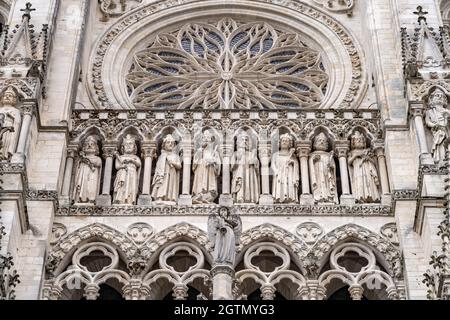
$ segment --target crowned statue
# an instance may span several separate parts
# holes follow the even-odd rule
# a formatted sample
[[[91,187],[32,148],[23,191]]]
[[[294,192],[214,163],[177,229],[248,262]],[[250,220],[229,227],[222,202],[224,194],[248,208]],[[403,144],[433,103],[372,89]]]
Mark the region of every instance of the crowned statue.
[[[379,192],[380,182],[376,164],[376,158],[370,148],[367,148],[367,141],[365,136],[361,132],[355,131],[351,138],[351,150],[349,154],[348,163],[350,171],[351,184],[353,195],[357,203],[373,203],[381,200],[380,191]]]
[[[235,203],[243,203],[254,204],[259,201],[260,193],[260,182],[259,178],[260,174],[260,163],[257,154],[257,150],[251,150],[250,137],[246,134],[241,134],[237,140],[237,150],[233,155],[231,159],[231,169],[233,174],[231,190]]]
[[[290,134],[283,134],[280,138],[280,151],[275,153],[272,158],[273,184],[272,192],[275,203],[290,204],[299,202],[299,192],[300,178],[299,165],[294,146],[294,140]]]
[[[131,135],[127,135],[123,140],[121,148],[121,154],[116,153],[116,160],[115,164],[117,172],[114,187],[114,204],[127,205],[132,205],[136,204],[137,197],[138,193],[141,164],[142,166],[141,160],[137,155],[137,146],[135,137]]]
[[[242,222],[239,216],[231,213],[227,207],[221,207],[218,214],[212,214],[208,220],[208,234],[210,242],[214,249],[213,256],[213,261],[214,265],[225,265],[233,268],[236,261],[236,248],[239,244],[242,231]]]
[[[99,150],[97,141],[92,135],[86,138],[83,144],[82,150],[79,154],[78,166],[76,171],[75,182],[73,193],[73,201],[76,203],[95,203],[96,198],[99,194],[102,168],[102,160],[99,156]]]
[[[203,134],[200,149],[195,153],[193,161],[193,168],[194,176],[192,192],[193,196],[193,204],[204,204],[213,203],[217,198],[219,194],[218,187],[218,180],[221,170],[221,159],[218,150],[218,146],[214,142],[214,137],[208,129]]]
[[[20,112],[16,109],[17,101],[17,95],[12,87],[8,87],[4,93],[1,100],[0,114],[2,114],[3,124],[1,125],[5,128],[11,128],[3,133],[2,139],[2,143],[0,147],[0,154],[2,159],[9,159],[13,153],[14,154],[20,130]]]
[[[446,94],[440,89],[436,88],[429,97],[428,104],[428,108],[425,114],[425,121],[432,133],[433,137],[432,154],[435,162],[437,163],[441,162],[445,159],[446,149],[446,144],[448,143],[449,133],[449,121],[450,111],[447,107],[448,101]]]
[[[152,196],[155,201],[170,204],[176,204],[179,196],[180,178],[180,171],[182,167],[181,159],[176,149],[177,144],[175,138],[169,133],[164,139],[162,145],[161,154],[158,159],[152,184],[153,186]]]
[[[336,165],[333,152],[329,150],[329,146],[328,137],[322,132],[315,137],[313,146],[315,150],[310,154],[309,165],[311,184],[314,199],[318,203],[329,203],[338,204],[338,198],[336,178]]]

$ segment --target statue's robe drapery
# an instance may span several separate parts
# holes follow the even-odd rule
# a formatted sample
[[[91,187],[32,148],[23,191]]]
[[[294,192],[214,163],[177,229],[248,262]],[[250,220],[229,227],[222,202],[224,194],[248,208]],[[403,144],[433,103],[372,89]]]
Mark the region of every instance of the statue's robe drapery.
[[[194,203],[211,203],[215,201],[219,194],[218,189],[218,177],[221,171],[221,159],[218,151],[210,148],[206,148],[199,151],[194,155],[193,166],[194,177],[192,190],[193,200]],[[212,165],[208,165],[209,162]]]
[[[299,201],[299,185],[300,181],[299,164],[297,159],[295,156],[295,150],[293,149],[287,152],[282,152],[282,151],[275,153],[272,159],[273,183],[273,187],[272,192],[275,203],[295,203]]]
[[[114,185],[114,203],[119,204],[124,204],[131,205],[136,204],[137,194],[138,196],[139,180],[141,164],[141,160],[135,155],[122,155],[117,157],[116,162],[116,167],[117,171],[116,178]]]
[[[380,183],[377,168],[374,162],[374,158],[369,149],[362,150],[352,150],[349,155],[349,163],[352,192],[355,199],[358,203],[365,203],[378,202],[381,198],[379,188]]]
[[[313,195],[316,202],[321,203],[338,203],[338,197],[336,183],[336,165],[333,153],[324,151],[315,151],[310,156],[309,162],[310,178]]]
[[[158,201],[173,202],[177,202],[179,197],[180,177],[180,170],[182,166],[180,156],[174,152],[168,152],[163,149],[159,158],[156,165],[155,172],[152,185],[153,185],[153,189],[152,194],[153,199]]]
[[[0,107],[0,113],[4,114],[5,116],[3,127],[11,128],[12,130],[3,134],[2,139],[2,144],[0,152],[3,157],[7,159],[13,154],[14,154],[20,133],[21,125],[21,118],[20,111],[13,107]]]
[[[260,194],[260,184],[259,179],[260,165],[256,151],[252,152],[241,150],[236,151],[231,158],[231,169],[233,173],[231,192],[236,203],[258,203]]]
[[[80,158],[77,169],[75,179],[73,194],[73,201],[76,203],[94,203],[96,199],[97,195],[99,195],[100,189],[101,176],[102,168],[102,162],[101,158],[95,155],[89,155]]]
[[[213,256],[214,264],[234,266],[236,257],[236,247],[239,243],[240,237],[242,230],[242,222],[238,216],[232,215],[225,217],[218,215],[212,215],[208,220],[208,233],[209,239],[214,246]]]
[[[435,161],[437,163],[441,161],[445,158],[446,151],[445,146],[445,142],[448,137],[448,130],[447,125],[448,121],[446,115],[448,111],[442,107],[436,107],[426,111],[425,117],[425,121],[427,125],[431,130],[433,137],[432,154]]]

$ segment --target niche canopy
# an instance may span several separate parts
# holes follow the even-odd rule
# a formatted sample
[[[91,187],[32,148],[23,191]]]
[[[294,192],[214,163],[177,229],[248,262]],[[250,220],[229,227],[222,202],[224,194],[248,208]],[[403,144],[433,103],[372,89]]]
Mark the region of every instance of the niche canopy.
[[[304,4],[291,3],[291,10],[263,1],[235,1],[228,8],[215,1],[208,0],[199,2],[179,1],[177,6],[164,1],[151,5],[142,6],[121,19],[108,30],[100,40],[94,53],[93,64],[90,69],[90,98],[97,109],[208,110],[289,110],[340,108],[358,108],[365,87],[358,47],[344,28],[326,14]]]

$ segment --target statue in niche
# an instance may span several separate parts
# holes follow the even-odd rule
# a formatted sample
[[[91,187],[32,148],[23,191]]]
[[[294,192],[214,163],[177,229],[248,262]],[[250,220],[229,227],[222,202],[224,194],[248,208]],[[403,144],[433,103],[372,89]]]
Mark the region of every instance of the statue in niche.
[[[122,144],[121,151],[122,155],[116,152],[116,160],[115,164],[117,172],[114,187],[114,204],[127,205],[135,205],[138,193],[140,172],[142,163],[140,158],[137,155],[137,146],[135,137],[131,135],[127,135],[124,139]]]
[[[438,163],[444,160],[446,152],[446,148],[445,145],[449,137],[448,132],[448,127],[449,123],[448,119],[450,115],[450,111],[446,107],[448,102],[446,94],[440,89],[436,88],[430,96],[428,102],[428,108],[425,114],[425,122],[432,132],[433,138],[432,154],[435,162]]]
[[[75,182],[73,193],[73,201],[76,203],[95,203],[95,200],[98,194],[99,196],[102,167],[102,160],[99,156],[99,150],[97,141],[94,137],[90,136],[83,143],[82,151],[80,152],[78,166],[76,171]]]
[[[242,231],[242,222],[239,216],[231,213],[229,209],[225,207],[221,207],[218,214],[212,214],[208,220],[208,234],[210,242],[213,246],[214,251],[213,255],[214,265],[224,265],[234,267],[236,255],[236,248],[239,244]]]
[[[237,150],[233,155],[231,159],[231,169],[233,174],[231,190],[235,203],[256,203],[259,201],[260,191],[260,184],[259,180],[260,170],[260,162],[259,162],[256,150],[250,150],[250,137],[246,134],[241,134],[237,140]]]
[[[367,141],[365,136],[361,132],[357,131],[351,136],[351,149],[348,160],[353,195],[357,203],[369,203],[378,202],[381,198],[379,188],[380,182],[375,161],[376,158],[370,148],[367,148]]]
[[[311,181],[311,185],[314,198],[317,203],[338,203],[338,199],[336,177],[336,165],[333,151],[329,152],[329,146],[328,137],[323,133],[321,133],[314,138],[314,152],[311,153],[309,161],[309,166]]]
[[[153,189],[152,196],[155,201],[174,204],[178,201],[179,194],[180,172],[182,166],[181,159],[176,149],[176,141],[173,136],[170,134],[163,139],[161,154],[158,159],[155,170],[153,182]]]
[[[217,181],[221,171],[221,159],[218,151],[218,147],[214,142],[214,137],[208,129],[203,134],[201,148],[195,153],[193,161],[193,170],[194,174],[193,187],[192,191],[194,204],[204,204],[213,203],[217,198],[219,194],[218,189],[218,181]]]
[[[286,204],[293,203],[297,203],[299,199],[299,186],[300,182],[299,167],[299,163],[296,157],[295,148],[293,148],[294,140],[290,134],[285,134],[280,137],[280,151],[274,154],[272,158],[273,184],[272,192],[275,203],[282,203]]]
[[[0,150],[1,158],[4,159],[9,159],[15,151],[18,135],[20,131],[20,112],[15,108],[17,104],[17,97],[16,93],[12,87],[8,87],[4,93],[1,101],[2,105],[0,112],[3,116],[3,127],[12,129],[4,132],[2,139],[2,145]]]

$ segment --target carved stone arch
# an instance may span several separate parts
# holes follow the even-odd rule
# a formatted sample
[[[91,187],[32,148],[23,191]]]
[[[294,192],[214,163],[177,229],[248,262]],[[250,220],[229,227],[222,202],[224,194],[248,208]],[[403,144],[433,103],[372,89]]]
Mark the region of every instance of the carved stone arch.
[[[312,129],[308,134],[307,139],[313,143],[316,136],[320,134],[321,132],[325,134],[328,138],[330,145],[334,145],[334,143],[337,139],[336,135],[329,126],[326,126],[322,124],[320,124]]]
[[[305,267],[303,259],[307,256],[309,248],[305,242],[294,234],[284,229],[269,223],[268,223],[249,229],[242,233],[239,249],[236,261],[242,260],[247,249],[256,243],[269,240],[274,242],[286,249],[292,256],[293,260],[302,271],[304,271]]]
[[[327,262],[329,255],[336,246],[346,242],[359,242],[366,245],[372,249],[377,259],[377,262],[381,264],[391,276],[397,279],[403,279],[402,260],[402,255],[398,248],[396,247],[383,237],[368,229],[355,224],[347,224],[337,228],[324,235],[310,250],[308,256],[315,260],[319,272],[324,267]]]
[[[377,140],[377,131],[378,131],[375,126],[372,126],[368,123],[364,121],[364,122],[359,123],[355,123],[355,122],[347,124],[343,127],[343,131],[345,132],[347,140],[351,140],[352,135],[357,131],[361,132],[365,137],[366,138],[367,146],[370,146],[373,141]]]
[[[414,101],[419,101],[428,102],[426,101],[431,92],[436,88],[440,88],[447,96],[450,96],[450,85],[447,81],[443,80],[430,80],[423,83],[424,84],[417,85],[411,88],[411,94],[413,98],[411,99]]]
[[[126,83],[122,77],[130,70],[133,52],[144,48],[149,39],[162,30],[159,21],[164,21],[165,28],[171,28],[193,17],[193,12],[201,22],[212,16],[220,16],[233,15],[237,12],[242,12],[248,16],[258,17],[258,21],[273,23],[278,28],[289,28],[306,38],[311,47],[318,51],[323,53],[324,66],[329,78],[329,84],[320,107],[327,108],[354,108],[359,106],[367,89],[367,79],[361,47],[352,33],[334,18],[324,11],[304,2],[289,0],[281,2],[273,0],[238,0],[233,2],[233,6],[224,6],[217,0],[196,1],[190,0],[158,1],[145,4],[118,19],[100,38],[92,52],[91,60],[92,64],[89,68],[89,94],[95,108],[130,109],[134,108],[128,93]],[[184,15],[182,20],[180,13]]]
[[[450,21],[450,1],[446,0],[441,0],[440,3],[440,8],[442,19],[443,24],[445,25],[449,25]]]
[[[0,1],[0,23],[4,25],[9,23],[9,19],[11,7],[11,0],[4,0]]]
[[[223,144],[226,138],[226,133],[221,130],[220,129],[213,126],[213,125],[206,124],[203,126],[199,127],[198,126],[196,131],[192,131],[192,136],[194,144],[194,149],[196,149],[195,146],[197,146],[201,139],[204,132],[209,130],[212,134],[214,138],[214,143],[219,146]]]
[[[120,128],[120,131],[117,132],[117,139],[118,141],[122,141],[124,137],[128,134],[132,134],[136,139],[137,141],[141,142],[145,140],[145,135],[141,130],[140,128],[130,124],[130,125],[125,124],[123,128]]]
[[[156,126],[152,128],[152,131],[154,136],[154,140],[157,141],[162,141],[162,140],[166,135],[170,134],[175,135],[174,137],[177,141],[181,141],[183,137],[183,132],[181,132],[179,128],[176,127],[171,124],[162,123],[162,124]]]
[[[210,249],[209,241],[207,233],[199,228],[188,223],[183,222],[167,228],[158,233],[150,240],[145,243],[140,249],[141,253],[147,262],[147,268],[151,267],[159,258],[159,253],[165,248],[175,242],[182,241],[186,241],[193,244],[201,250],[205,257],[205,261],[212,265],[213,259]]]
[[[119,255],[123,261],[127,263],[137,252],[138,248],[130,238],[124,234],[106,225],[99,223],[94,223],[74,231],[58,241],[49,252],[46,263],[46,271],[55,276],[59,275],[70,262],[70,260],[74,252],[83,244],[94,241],[106,242],[118,250]]]
[[[233,144],[236,146],[237,141],[241,135],[245,133],[246,134],[250,137],[250,150],[257,150],[261,138],[265,138],[259,135],[258,132],[262,132],[253,127],[255,127],[256,126],[243,125],[234,130],[232,138]]]
[[[107,139],[106,135],[105,134],[102,129],[95,125],[94,125],[85,129],[81,134],[77,135],[75,139],[74,138],[73,143],[77,144],[81,144],[87,137],[91,136],[95,136],[99,137],[98,142],[104,143]]]

